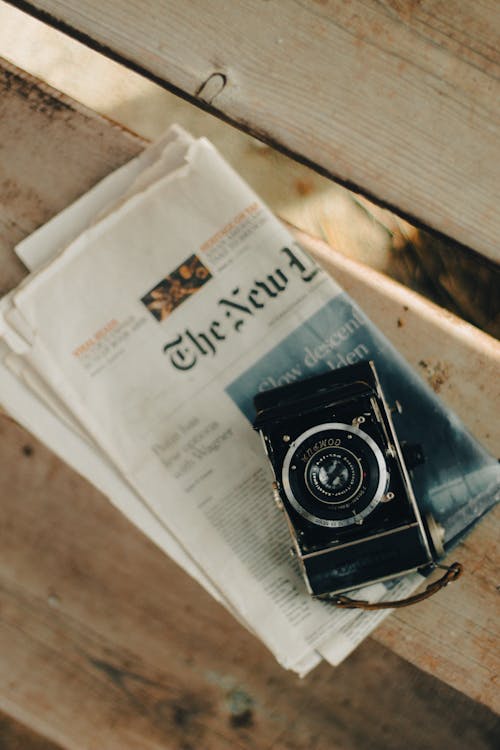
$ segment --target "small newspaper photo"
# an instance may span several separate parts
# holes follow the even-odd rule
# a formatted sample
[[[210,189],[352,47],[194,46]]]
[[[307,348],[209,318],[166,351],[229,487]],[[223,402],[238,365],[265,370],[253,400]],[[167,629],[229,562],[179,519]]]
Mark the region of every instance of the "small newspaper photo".
[[[422,381],[360,309],[324,270],[315,262],[205,138],[196,139],[175,126],[166,135],[20,244],[17,252],[32,273],[0,303],[0,385],[3,407],[108,496],[111,502],[226,607],[246,627],[263,642],[283,666],[304,675],[323,659],[337,665],[388,613],[343,610],[308,595],[297,561],[289,556],[289,531],[273,499],[272,477],[259,435],[253,430],[255,394],[363,361],[374,361],[387,399],[403,403],[406,415],[397,431],[399,440],[422,444],[428,461],[413,478],[414,492],[423,511],[430,510],[445,530],[445,549],[449,549],[499,500],[499,467]],[[404,598],[423,581],[416,572],[395,581],[374,584],[358,592],[369,601]]]

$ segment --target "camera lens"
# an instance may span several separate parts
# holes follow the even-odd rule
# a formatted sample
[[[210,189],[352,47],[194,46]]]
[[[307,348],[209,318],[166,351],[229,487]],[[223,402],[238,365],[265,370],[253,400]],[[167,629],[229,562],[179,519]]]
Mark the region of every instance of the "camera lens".
[[[387,469],[381,450],[370,435],[356,427],[341,423],[324,423],[303,432],[290,446],[284,460],[282,478],[284,490],[293,508],[311,523],[327,527],[341,527],[360,522],[373,511],[380,501],[387,483]]]
[[[354,454],[342,448],[338,448],[334,450],[321,451],[313,456],[306,466],[305,475],[306,484],[311,493],[322,502],[335,503],[344,502],[355,494],[361,485],[363,474],[360,462]]]

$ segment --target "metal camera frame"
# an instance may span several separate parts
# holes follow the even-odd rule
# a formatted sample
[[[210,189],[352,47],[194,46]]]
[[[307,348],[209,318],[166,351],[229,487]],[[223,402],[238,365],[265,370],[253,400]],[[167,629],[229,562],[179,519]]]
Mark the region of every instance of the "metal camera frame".
[[[273,493],[276,505],[283,513],[289,529],[292,542],[291,552],[300,565],[308,591],[314,596],[328,598],[369,584],[393,579],[414,571],[430,569],[443,554],[442,529],[434,520],[423,515],[416,501],[405,460],[373,361],[364,361],[357,364],[255,395],[254,402],[257,414],[254,427],[260,434],[274,474]],[[353,511],[352,517],[339,519],[323,518],[321,510],[301,505],[300,487],[295,487],[292,470],[293,462],[302,445],[313,436],[327,432],[344,437],[339,447],[349,452],[344,440],[350,436],[361,442],[378,474],[365,497],[368,505]],[[386,527],[370,526],[368,521],[383,503],[394,501],[393,478],[400,489],[400,500],[409,509],[394,524],[390,521]],[[367,400],[373,418],[380,431],[380,441],[370,430],[360,427],[366,421],[363,400]],[[342,408],[337,421],[327,421],[327,410]],[[310,488],[307,477],[308,463],[301,478],[308,493],[320,500]],[[331,506],[331,515],[335,515],[335,501],[323,500]],[[357,497],[359,489],[350,495],[351,500]],[[315,423],[314,413],[323,418]],[[319,535],[315,541],[314,526]],[[357,526],[360,534],[353,534]],[[340,536],[334,539],[336,530]]]

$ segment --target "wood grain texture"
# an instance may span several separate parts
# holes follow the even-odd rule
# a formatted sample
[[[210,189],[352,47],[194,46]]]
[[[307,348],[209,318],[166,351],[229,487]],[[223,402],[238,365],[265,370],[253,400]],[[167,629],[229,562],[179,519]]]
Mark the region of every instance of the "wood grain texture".
[[[272,750],[400,750],[402,736],[413,750],[438,750],[444,746],[459,750],[494,750],[499,721],[492,712],[418,670],[374,641],[365,642],[345,663],[335,670],[324,663],[303,681],[280,668],[264,647],[193,581],[131,525],[101,495],[12,422],[0,417],[0,495],[2,502],[0,573],[0,707],[37,732],[70,750],[164,750]]]
[[[0,750],[62,750],[60,746],[35,733],[10,717],[4,714],[0,713]]]
[[[411,217],[498,261],[499,255],[500,216],[498,210],[498,192],[500,113],[500,5],[494,0],[465,3],[461,0],[294,0],[239,0],[235,2],[194,0],[187,2],[144,0],[139,4],[116,0],[103,3],[98,0],[24,0],[12,2],[60,28],[303,161]]]
[[[0,710],[65,748],[177,748],[182,749],[267,748],[275,750],[400,749],[402,736],[410,748],[493,748],[499,724],[491,712],[398,658],[384,643],[424,669],[491,707],[498,707],[492,634],[495,601],[492,541],[500,523],[499,514],[491,515],[474,531],[458,554],[469,570],[466,578],[438,596],[403,615],[392,615],[368,642],[335,671],[324,664],[303,681],[282,670],[265,649],[187,576],[122,517],[103,496],[4,415],[0,420]],[[64,172],[57,210],[81,192],[141,148],[142,142],[109,122],[93,115],[61,97],[71,108],[60,110],[57,93],[7,65],[0,79],[0,143],[8,145],[9,162],[0,159],[0,225],[15,228],[4,246],[0,271],[0,286],[6,287],[21,275],[10,245],[51,215],[50,196],[54,182]],[[323,244],[300,236],[374,319],[481,437],[494,442],[493,433],[487,436],[488,406],[493,395],[491,339],[392,282],[330,251]],[[49,127],[64,112],[52,139],[47,137]],[[98,152],[95,135],[107,146]],[[4,202],[6,185],[12,197]],[[5,116],[14,107],[16,118]]]
[[[0,58],[0,259],[0,296],[19,282],[27,271],[11,250],[16,243],[65,207],[107,174],[133,157],[144,147],[144,142],[137,136],[85,109],[76,102],[29,76]]]

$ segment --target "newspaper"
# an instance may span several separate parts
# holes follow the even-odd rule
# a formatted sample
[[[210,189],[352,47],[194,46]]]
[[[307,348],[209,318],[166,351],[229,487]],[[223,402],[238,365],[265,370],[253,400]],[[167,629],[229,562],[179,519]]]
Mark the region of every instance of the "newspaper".
[[[304,674],[322,658],[338,664],[386,615],[340,611],[307,595],[298,569],[288,555],[288,532],[271,498],[269,472],[259,439],[252,429],[252,398],[256,391],[364,359],[374,358],[387,392],[414,405],[407,427],[414,440],[428,430],[429,418],[435,426],[436,456],[421,479],[416,493],[445,526],[450,544],[496,501],[499,483],[497,466],[423,385],[352,301],[304,252],[271,213],[204,139],[196,140],[176,128],[19,246],[19,254],[34,273],[2,302],[0,384],[3,404],[11,413],[110,497],[111,501],[227,607],[238,619],[266,644],[283,666]],[[417,575],[395,583],[370,587],[360,595],[371,599],[405,596],[422,580]]]

